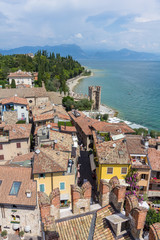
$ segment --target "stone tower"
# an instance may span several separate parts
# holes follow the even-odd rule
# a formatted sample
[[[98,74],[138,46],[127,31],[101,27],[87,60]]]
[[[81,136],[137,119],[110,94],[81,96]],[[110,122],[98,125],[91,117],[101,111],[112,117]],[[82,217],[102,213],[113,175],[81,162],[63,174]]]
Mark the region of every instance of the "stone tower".
[[[92,102],[93,100],[92,109],[93,110],[97,110],[99,111],[101,100],[101,87],[99,86],[89,86],[88,90],[89,94],[89,97]]]

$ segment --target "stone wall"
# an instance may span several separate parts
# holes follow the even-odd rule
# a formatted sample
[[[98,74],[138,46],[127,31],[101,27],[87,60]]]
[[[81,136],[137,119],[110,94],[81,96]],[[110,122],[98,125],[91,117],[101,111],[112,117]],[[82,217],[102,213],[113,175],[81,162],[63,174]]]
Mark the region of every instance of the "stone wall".
[[[18,120],[17,121],[18,118],[17,111],[4,111],[3,114],[3,121],[7,124],[15,124]]]
[[[25,236],[41,236],[40,217],[39,207],[32,207],[20,206],[22,207],[16,206],[16,208],[13,208],[13,206],[6,205],[2,206],[1,204],[0,215],[0,223],[2,230],[8,230],[6,231],[10,234],[14,234],[15,232],[13,229],[13,225],[17,222],[19,222],[19,230],[21,231],[23,230],[24,231],[25,226],[30,226],[31,230],[30,232],[26,233],[25,232]]]
[[[149,240],[159,240],[160,238],[160,223],[157,223],[153,224],[151,227],[150,225],[149,236]]]
[[[90,203],[92,188],[90,183],[88,182],[87,182],[83,184],[81,188],[76,185],[71,185],[71,189],[72,205],[72,210],[74,214],[78,214],[90,211]]]
[[[60,217],[60,192],[59,188],[56,188],[50,193],[49,197],[46,193],[42,192],[38,192],[38,196],[39,202],[40,210],[42,221],[43,222],[45,222],[45,219],[50,216],[54,216],[55,219],[59,219]]]
[[[129,216],[130,220],[130,229],[132,236],[136,239],[144,239],[142,238],[143,230],[147,213],[147,209],[140,207],[139,208],[137,197],[133,195],[130,195],[126,197],[126,216]]]

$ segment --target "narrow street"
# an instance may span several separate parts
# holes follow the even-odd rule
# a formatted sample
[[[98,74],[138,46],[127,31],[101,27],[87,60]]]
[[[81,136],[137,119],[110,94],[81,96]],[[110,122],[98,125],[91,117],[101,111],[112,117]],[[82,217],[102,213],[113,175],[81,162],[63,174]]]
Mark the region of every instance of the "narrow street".
[[[87,151],[80,151],[80,153],[79,162],[78,162],[80,165],[80,180],[79,184],[80,188],[82,186],[84,182],[89,181],[92,186],[92,197],[91,204],[93,203],[97,203],[97,195],[98,197],[97,192],[96,183],[96,179],[93,179],[92,177],[92,173],[91,169],[90,164],[89,152]]]

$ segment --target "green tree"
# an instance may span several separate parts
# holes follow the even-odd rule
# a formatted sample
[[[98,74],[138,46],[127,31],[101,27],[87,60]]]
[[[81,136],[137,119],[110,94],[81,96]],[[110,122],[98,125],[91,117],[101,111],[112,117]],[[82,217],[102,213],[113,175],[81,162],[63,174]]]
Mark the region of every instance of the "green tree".
[[[147,213],[145,225],[148,230],[150,226],[151,225],[157,222],[160,222],[160,213],[156,213],[156,211],[155,210],[150,208]]]
[[[11,86],[11,88],[16,88],[16,84],[14,79],[12,79]]]

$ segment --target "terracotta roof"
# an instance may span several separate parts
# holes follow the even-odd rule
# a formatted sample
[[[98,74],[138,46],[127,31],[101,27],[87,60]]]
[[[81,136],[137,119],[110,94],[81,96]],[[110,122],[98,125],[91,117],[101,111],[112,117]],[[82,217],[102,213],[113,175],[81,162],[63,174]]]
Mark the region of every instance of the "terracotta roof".
[[[33,158],[34,154],[34,152],[29,152],[29,153],[22,155],[17,156],[12,160],[12,164],[14,162],[22,162],[27,160],[31,160]]]
[[[148,156],[150,165],[152,170],[155,171],[160,171],[160,150],[158,150],[154,148],[149,148],[148,151]]]
[[[126,135],[127,146],[128,148],[129,154],[133,154],[146,155],[147,153],[147,151],[143,143],[142,142],[142,136],[138,135]]]
[[[18,72],[11,72],[8,76],[8,78],[23,78],[21,77],[26,78],[32,78],[32,74],[29,72],[24,72],[20,70],[16,71]]]
[[[54,118],[54,113],[47,113],[45,114],[44,114],[33,116],[33,121],[36,122],[41,121],[50,120]]]
[[[100,164],[130,164],[130,159],[126,144],[121,138],[120,140],[112,141],[105,141],[101,143],[96,143],[95,141],[95,145],[98,158]]]
[[[57,140],[57,143],[55,145],[55,150],[64,151],[71,151],[72,149],[73,139],[72,141],[72,136],[68,134],[56,131],[50,131],[50,140]]]
[[[18,97],[27,98],[34,97],[32,98],[39,97],[48,97],[48,93],[46,91],[44,87],[34,87],[30,88],[18,88],[4,89],[0,89],[0,99],[7,98],[15,96],[15,93]]]
[[[62,105],[62,97],[59,92],[48,92],[48,95],[51,102],[55,104]]]
[[[39,173],[43,173],[60,172],[67,171],[68,163],[68,153],[66,152],[62,152],[54,150],[51,148],[39,148],[40,152],[39,154],[35,154],[34,157],[33,172],[34,174]]]
[[[1,191],[0,198],[0,204],[22,205],[31,206],[36,206],[37,202],[37,186],[36,181],[32,180],[31,177],[31,171],[33,171],[29,168],[17,167],[4,166],[0,166],[0,180],[2,180],[2,182],[0,186],[0,193]],[[11,189],[14,181],[18,182],[22,182],[21,183],[17,196],[11,195],[10,194]],[[26,190],[30,190],[31,192],[31,197],[27,198],[26,194]]]
[[[0,102],[2,105],[10,103],[20,104],[23,105],[27,105],[28,103],[27,104],[27,99],[18,97],[16,96],[15,96],[8,98],[4,99],[3,98]]]
[[[135,131],[126,124],[124,123],[110,123],[99,121],[95,123],[91,126],[97,131],[106,132],[110,132],[112,134],[116,134],[125,133],[123,134],[128,133],[126,134],[130,133],[134,133]]]
[[[77,131],[75,127],[73,126],[62,126],[61,124],[60,130],[64,132],[72,132],[76,133]]]
[[[111,239],[109,240],[115,239],[115,238],[108,225],[106,219],[105,221],[105,217],[106,217],[115,213],[114,209],[109,205],[105,206],[107,207],[101,208],[101,209],[97,211],[97,215],[95,224],[95,228],[94,233],[93,240],[107,239]]]
[[[62,240],[69,240],[67,239],[74,240],[84,240],[88,239],[99,240],[115,240],[113,239],[129,240],[134,239],[130,237],[128,233],[127,233],[116,238],[114,234],[112,232],[110,227],[105,219],[106,217],[115,213],[115,210],[110,206],[112,205],[108,205],[93,213],[87,213],[69,218],[65,219],[66,220],[61,219],[56,221],[56,225],[55,232],[59,235],[59,239]]]
[[[27,84],[20,84],[16,85],[16,88],[31,88],[31,85]]]
[[[56,223],[56,232],[58,232],[60,240],[84,240],[88,239],[91,223],[93,215],[94,214],[88,214],[88,215],[77,217],[70,219],[66,221],[61,221]]]
[[[15,124],[11,125],[6,125],[4,126],[3,124],[4,130],[8,130],[9,132],[9,140],[18,139],[20,139],[29,138],[30,136],[31,129],[32,125],[30,124]]]
[[[73,112],[72,110],[72,112],[68,112],[68,113],[71,118],[81,129],[85,134],[86,135],[92,135],[92,131],[91,128],[94,123],[99,122],[98,120],[90,118],[86,116],[81,112],[79,111],[75,111],[80,114],[80,116],[76,117]]]

